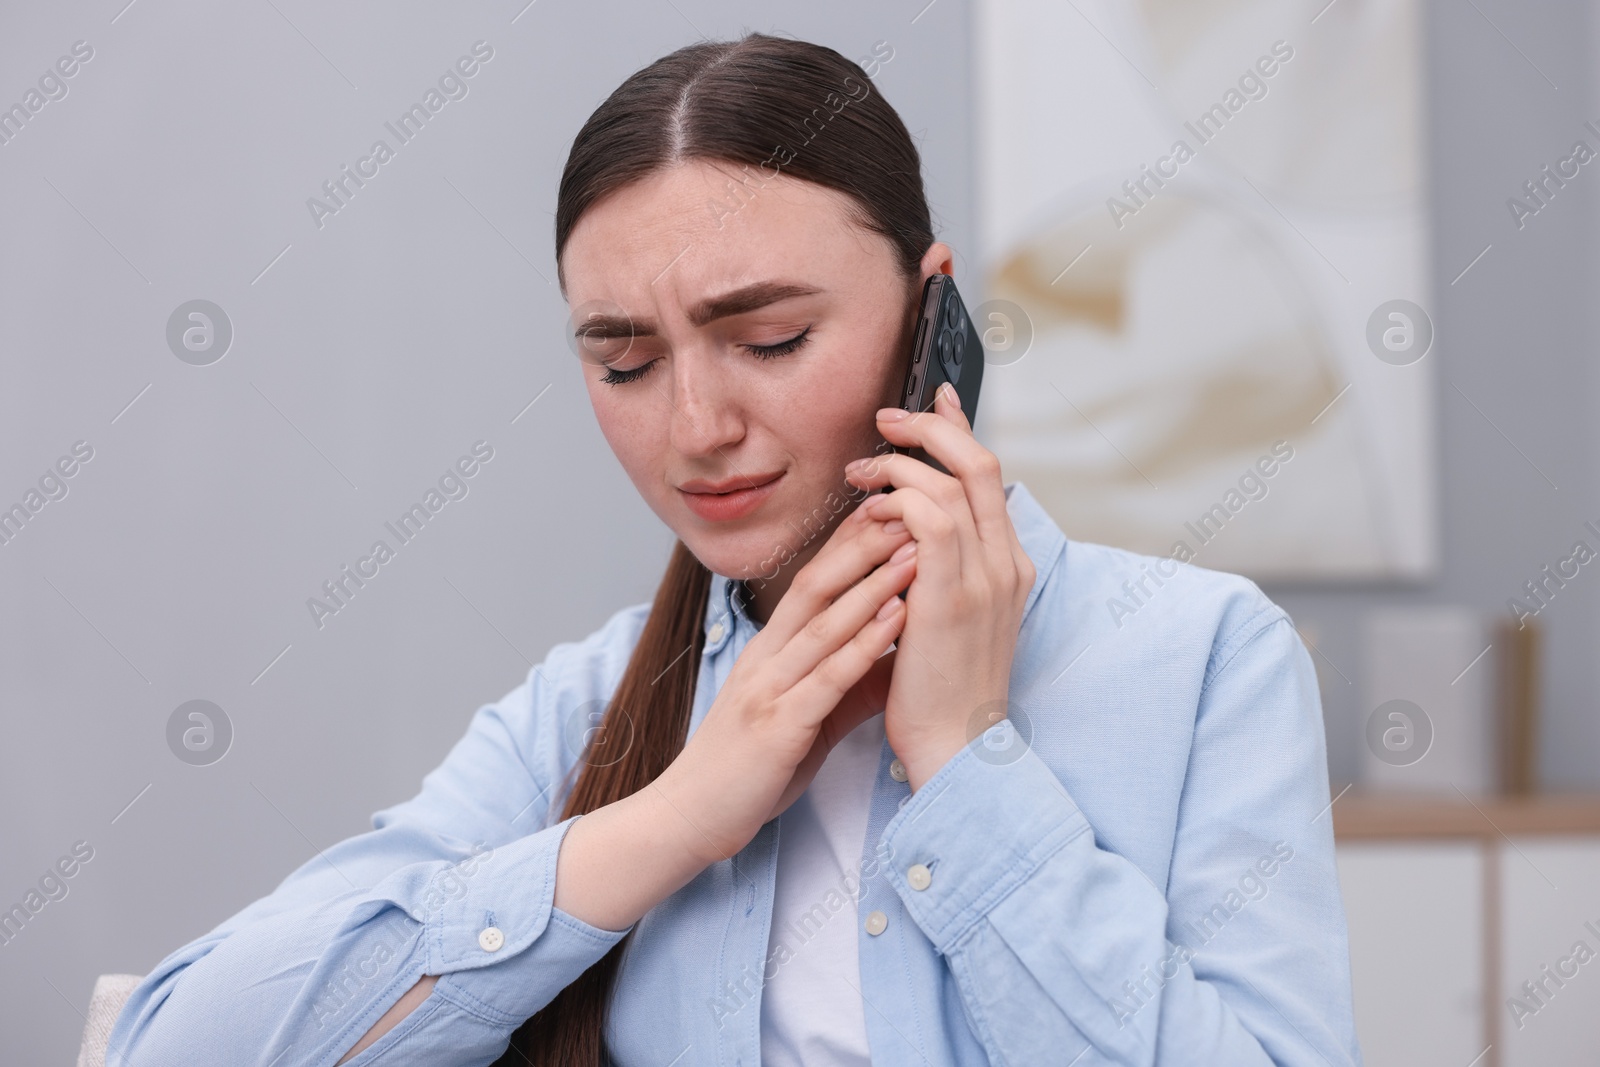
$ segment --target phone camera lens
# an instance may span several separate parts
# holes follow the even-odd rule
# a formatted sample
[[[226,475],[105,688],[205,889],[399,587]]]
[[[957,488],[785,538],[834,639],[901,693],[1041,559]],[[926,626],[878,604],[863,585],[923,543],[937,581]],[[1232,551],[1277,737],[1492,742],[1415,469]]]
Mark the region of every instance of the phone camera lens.
[[[955,365],[960,367],[964,353],[966,339],[964,333],[956,333],[953,337],[953,358]]]
[[[938,346],[940,362],[947,367],[951,364],[953,358],[952,347],[952,333],[947,330],[941,332],[937,341]]]
[[[945,319],[947,326],[953,329],[958,328],[960,321],[960,311],[958,306],[953,300],[946,305],[945,314]]]

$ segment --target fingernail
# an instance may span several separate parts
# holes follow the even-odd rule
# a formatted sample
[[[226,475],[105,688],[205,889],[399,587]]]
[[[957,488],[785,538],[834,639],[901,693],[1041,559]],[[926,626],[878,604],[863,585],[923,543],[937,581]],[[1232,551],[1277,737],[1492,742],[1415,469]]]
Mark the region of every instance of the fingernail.
[[[958,410],[962,407],[959,395],[953,385],[948,382],[941,385],[941,390],[945,392],[946,397],[949,402],[953,403]]]
[[[853,473],[864,467],[865,459],[856,459],[847,464],[844,469],[847,474]]]
[[[884,524],[883,531],[888,534],[899,534],[907,529],[905,523],[899,519],[891,519]]]
[[[894,564],[900,564],[912,558],[916,552],[917,548],[917,544],[914,540],[908,542],[895,551],[889,559],[889,563]]]
[[[897,594],[889,597],[876,614],[877,619],[885,621],[892,617],[897,610],[901,600]]]
[[[898,421],[907,417],[909,412],[904,409],[895,407],[886,407],[878,410],[877,415],[877,419],[881,421]]]

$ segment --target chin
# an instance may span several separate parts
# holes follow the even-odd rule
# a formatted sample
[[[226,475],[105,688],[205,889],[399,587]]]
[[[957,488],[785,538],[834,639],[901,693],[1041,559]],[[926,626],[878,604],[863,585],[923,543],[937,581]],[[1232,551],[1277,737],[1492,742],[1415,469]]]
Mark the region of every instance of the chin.
[[[767,523],[741,531],[707,529],[691,517],[691,526],[677,530],[679,538],[701,563],[714,573],[736,579],[754,580],[763,576],[768,580],[774,577],[781,562],[794,556],[795,535],[779,524]]]
[[[852,510],[848,501],[840,501],[846,505],[836,512],[826,507],[784,515],[743,530],[691,529],[687,537],[682,529],[678,535],[702,563],[715,573],[737,579],[773,581],[782,571],[792,570],[796,559],[809,560],[822,546],[841,520]]]

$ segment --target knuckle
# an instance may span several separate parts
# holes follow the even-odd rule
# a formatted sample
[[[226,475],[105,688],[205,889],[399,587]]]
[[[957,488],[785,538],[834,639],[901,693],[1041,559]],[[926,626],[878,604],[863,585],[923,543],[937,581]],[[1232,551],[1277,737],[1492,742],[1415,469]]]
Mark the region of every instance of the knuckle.
[[[801,569],[795,576],[791,584],[790,593],[794,595],[802,602],[810,602],[820,598],[821,570],[815,565],[817,561],[813,560],[811,564]]]
[[[895,495],[899,500],[903,508],[908,511],[920,511],[933,501],[920,486],[908,485],[896,490]]]
[[[824,613],[818,613],[810,618],[803,627],[802,632],[808,640],[818,643],[823,643],[828,639],[830,630],[829,621]]]
[[[823,660],[815,670],[816,678],[832,692],[844,693],[853,684],[848,678],[847,666],[841,661],[840,655],[836,653]]]

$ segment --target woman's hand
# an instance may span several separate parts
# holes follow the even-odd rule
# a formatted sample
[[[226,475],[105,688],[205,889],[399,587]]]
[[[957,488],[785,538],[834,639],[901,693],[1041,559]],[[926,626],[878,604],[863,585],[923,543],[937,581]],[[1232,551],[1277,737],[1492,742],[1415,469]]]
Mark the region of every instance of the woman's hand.
[[[897,646],[886,712],[886,736],[915,791],[978,734],[1003,717],[1009,690],[1009,677],[1024,605],[1035,578],[1035,568],[1019,542],[1008,514],[997,457],[975,440],[952,386],[940,386],[932,412],[912,414],[894,407],[878,413],[878,428],[890,445],[923,448],[950,471],[950,475],[907,455],[892,454],[859,460],[847,468],[846,479],[863,489],[894,485],[895,492],[873,495],[859,508],[875,519],[904,521],[918,546],[916,576],[906,595],[907,617]]]
[[[906,523],[876,520],[859,507],[837,525],[822,548],[798,572],[764,627],[747,644],[701,723],[680,754],[653,785],[684,819],[684,844],[705,866],[735,854],[806,789],[829,751],[846,734],[886,706],[892,657],[882,655],[898,637],[907,609],[899,596],[916,574],[916,546]]]

